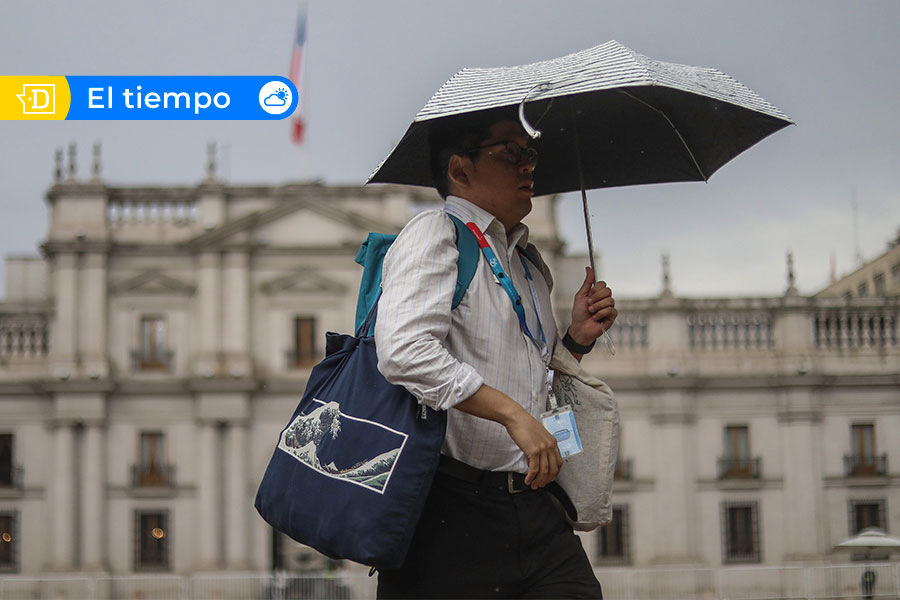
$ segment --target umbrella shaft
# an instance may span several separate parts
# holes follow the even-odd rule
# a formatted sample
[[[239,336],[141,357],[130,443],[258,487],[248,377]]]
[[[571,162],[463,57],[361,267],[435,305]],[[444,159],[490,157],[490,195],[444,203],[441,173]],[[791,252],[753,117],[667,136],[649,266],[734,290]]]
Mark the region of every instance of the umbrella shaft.
[[[588,250],[590,265],[593,275],[594,280],[596,283],[598,275],[595,265],[593,240],[592,235],[591,220],[587,202],[586,192],[583,186],[581,190],[582,197],[585,226],[588,246]]]

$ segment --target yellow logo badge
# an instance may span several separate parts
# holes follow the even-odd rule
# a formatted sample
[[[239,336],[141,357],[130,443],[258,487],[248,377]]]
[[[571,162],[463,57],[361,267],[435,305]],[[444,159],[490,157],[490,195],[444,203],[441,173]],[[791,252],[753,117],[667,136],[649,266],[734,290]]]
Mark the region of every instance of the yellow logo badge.
[[[60,120],[65,119],[70,107],[69,86],[64,76],[0,76],[0,119],[7,120]]]
[[[55,95],[55,84],[23,84],[22,89],[22,94],[17,95],[23,106],[23,114],[54,114],[56,102]]]

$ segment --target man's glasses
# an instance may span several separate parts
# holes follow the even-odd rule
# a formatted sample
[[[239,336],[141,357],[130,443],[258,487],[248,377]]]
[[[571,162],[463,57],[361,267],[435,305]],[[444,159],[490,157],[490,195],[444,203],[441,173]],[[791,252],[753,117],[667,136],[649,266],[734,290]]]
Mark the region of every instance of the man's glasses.
[[[520,165],[524,157],[532,166],[536,166],[538,159],[538,151],[534,148],[521,146],[517,142],[508,140],[500,140],[481,146],[469,149],[467,153],[471,154],[483,149],[492,148],[498,146],[503,145],[503,149],[500,151],[500,155],[507,161],[513,165]]]

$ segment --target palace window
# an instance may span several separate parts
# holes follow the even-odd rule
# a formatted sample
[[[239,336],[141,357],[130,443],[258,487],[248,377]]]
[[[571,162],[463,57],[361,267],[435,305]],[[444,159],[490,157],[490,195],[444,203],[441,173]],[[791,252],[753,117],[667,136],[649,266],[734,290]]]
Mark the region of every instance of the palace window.
[[[171,469],[165,459],[165,435],[161,432],[145,432],[139,433],[139,444],[138,461],[135,465],[133,476],[133,486],[151,486],[168,485],[172,483]]]
[[[868,296],[868,282],[862,282],[857,287],[857,295],[860,297],[864,297]]]
[[[875,527],[886,531],[885,500],[850,500],[848,509],[849,511],[849,531],[851,536],[856,535],[865,529]]]
[[[877,528],[883,531],[887,531],[886,509],[886,500],[881,499],[877,500],[849,500],[848,505],[848,530],[850,536],[854,536],[869,528]],[[870,559],[885,560],[889,557],[875,549],[870,552],[865,552],[863,547],[861,551],[851,555],[851,560],[865,560]]]
[[[745,425],[732,425],[724,427],[723,450],[723,455],[720,459],[718,475],[720,479],[733,478],[758,478],[760,474],[760,459],[750,457],[749,434],[749,427]]]
[[[624,432],[622,428],[620,428],[618,450],[614,473],[614,479],[627,481],[632,479],[631,464],[631,460],[624,458],[622,453],[623,445]]]
[[[167,570],[169,566],[169,546],[170,532],[168,524],[168,511],[135,511],[135,570]]]
[[[15,465],[13,459],[13,434],[5,433],[0,435],[0,487],[14,487],[16,483],[15,472]]]
[[[877,455],[876,451],[874,423],[856,423],[851,425],[851,453],[845,456],[845,474],[849,477],[883,476],[887,474],[887,455]]]
[[[599,529],[597,537],[597,562],[604,563],[628,564],[630,560],[629,517],[627,505],[613,505],[611,522]]]
[[[293,366],[311,366],[317,363],[320,357],[316,347],[316,318],[308,316],[297,316],[294,320],[294,333]]]
[[[723,563],[756,563],[761,562],[761,557],[759,535],[758,502],[731,503],[727,502],[722,504]]]
[[[886,284],[885,277],[884,273],[880,272],[873,276],[874,289],[876,296],[881,296],[885,295],[886,291]]]
[[[14,572],[18,570],[18,514],[15,512],[0,512],[0,572]]]
[[[140,348],[132,354],[137,368],[144,370],[168,369],[172,354],[168,348],[167,324],[165,318],[159,315],[145,315],[141,317],[139,334]]]

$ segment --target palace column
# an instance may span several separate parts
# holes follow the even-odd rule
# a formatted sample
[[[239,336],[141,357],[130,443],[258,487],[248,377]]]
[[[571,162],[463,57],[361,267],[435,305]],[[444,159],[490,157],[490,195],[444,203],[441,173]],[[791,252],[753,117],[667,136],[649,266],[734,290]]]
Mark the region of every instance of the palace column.
[[[53,431],[54,445],[54,463],[52,471],[51,491],[52,523],[51,536],[53,562],[51,567],[55,570],[72,570],[75,566],[75,514],[76,501],[74,492],[75,478],[75,440],[73,424],[67,421],[58,421]]]
[[[197,358],[194,363],[196,374],[205,377],[213,377],[219,370],[219,354],[221,347],[221,301],[222,297],[221,280],[221,257],[218,251],[205,251],[198,256],[198,284],[196,312],[198,325]]]
[[[197,527],[197,542],[195,568],[200,570],[218,568],[222,535],[219,498],[220,489],[219,482],[219,459],[218,428],[216,422],[209,420],[202,420],[197,425],[198,456],[196,517]]]
[[[248,494],[247,465],[246,423],[242,421],[233,421],[228,424],[225,440],[225,518],[226,567],[230,569],[245,569],[248,565],[248,516],[253,514],[253,504]]]
[[[223,310],[222,328],[223,332],[222,345],[227,365],[227,374],[233,377],[245,377],[251,374],[249,323],[250,319],[249,302],[249,256],[245,250],[227,252],[223,259],[223,292],[222,296]]]

